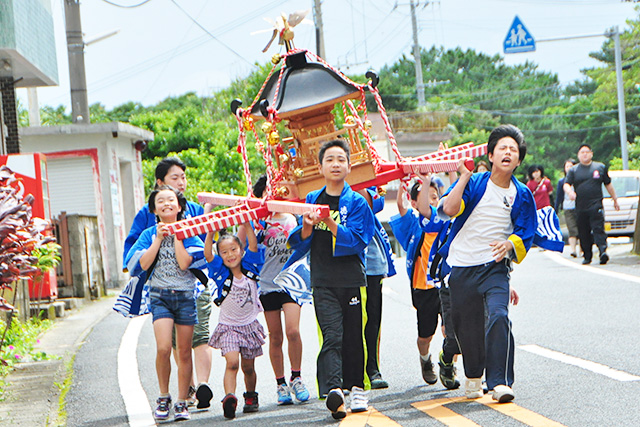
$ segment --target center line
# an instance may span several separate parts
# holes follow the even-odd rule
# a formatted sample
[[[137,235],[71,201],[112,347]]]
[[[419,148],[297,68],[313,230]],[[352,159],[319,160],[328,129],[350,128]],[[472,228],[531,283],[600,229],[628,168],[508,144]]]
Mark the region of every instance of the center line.
[[[625,382],[632,381],[640,381],[640,376],[633,375],[622,371],[611,368],[605,365],[579,358],[556,351],[544,348],[537,345],[522,345],[517,348],[548,358],[555,360],[603,375],[616,380]]]

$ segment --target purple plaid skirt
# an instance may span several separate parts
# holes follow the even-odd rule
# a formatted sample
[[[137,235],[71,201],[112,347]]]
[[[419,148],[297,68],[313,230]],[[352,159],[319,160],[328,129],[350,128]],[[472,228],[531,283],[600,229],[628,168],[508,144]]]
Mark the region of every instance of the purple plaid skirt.
[[[263,354],[262,347],[265,343],[266,334],[263,327],[257,319],[250,324],[241,326],[233,326],[219,323],[216,327],[209,341],[209,346],[216,348],[221,350],[223,356],[230,351],[239,351],[243,359],[253,359]]]

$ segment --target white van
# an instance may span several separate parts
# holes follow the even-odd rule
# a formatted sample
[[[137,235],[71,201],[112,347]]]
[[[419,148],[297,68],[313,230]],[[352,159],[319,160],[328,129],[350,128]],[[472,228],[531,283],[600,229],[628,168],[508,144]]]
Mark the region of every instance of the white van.
[[[608,171],[618,199],[620,210],[616,211],[613,206],[613,201],[603,185],[603,200],[605,227],[606,234],[610,236],[633,236],[635,229],[635,222],[637,215],[638,204],[640,192],[640,171],[634,170],[627,170],[623,171]]]

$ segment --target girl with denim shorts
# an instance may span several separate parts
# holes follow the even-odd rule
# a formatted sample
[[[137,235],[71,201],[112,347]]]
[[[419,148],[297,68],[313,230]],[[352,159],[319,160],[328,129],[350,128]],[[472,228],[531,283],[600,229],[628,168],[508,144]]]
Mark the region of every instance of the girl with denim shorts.
[[[209,341],[211,347],[220,349],[226,361],[226,368],[223,381],[225,394],[222,404],[225,418],[231,419],[235,417],[237,402],[235,394],[237,373],[240,366],[243,372],[246,391],[243,396],[245,400],[243,412],[256,412],[258,408],[258,394],[255,390],[257,380],[254,365],[255,358],[263,354],[262,347],[265,343],[266,336],[263,328],[257,319],[259,313],[263,311],[258,295],[258,276],[263,264],[263,256],[258,250],[256,235],[248,222],[243,225],[248,241],[248,249],[244,251],[239,238],[235,235],[223,234],[216,243],[217,254],[213,254],[213,234],[209,233],[205,242],[205,255],[208,262],[209,275],[217,284],[217,296],[214,303],[220,307],[218,323]]]
[[[197,237],[180,240],[169,233],[168,224],[180,220],[187,202],[182,193],[167,185],[163,185],[156,188],[149,196],[149,208],[157,217],[157,225],[144,231],[129,252],[127,256],[127,265],[137,264],[143,270],[148,271],[149,277],[148,282],[152,317],[157,350],[156,359],[156,368],[160,392],[154,416],[159,420],[168,420],[171,404],[171,397],[169,393],[169,383],[171,367],[172,333],[175,325],[176,332],[178,375],[178,399],[174,408],[175,420],[190,419],[186,401],[188,394],[192,371],[191,344],[194,326],[197,322],[195,293],[196,278],[190,269],[204,266],[203,242]]]

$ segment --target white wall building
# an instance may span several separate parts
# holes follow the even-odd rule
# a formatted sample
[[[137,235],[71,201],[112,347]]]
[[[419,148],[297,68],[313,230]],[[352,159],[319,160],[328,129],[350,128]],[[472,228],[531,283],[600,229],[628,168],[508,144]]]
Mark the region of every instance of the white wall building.
[[[137,211],[145,204],[145,198],[139,141],[151,141],[154,136],[152,132],[124,123],[115,122],[95,124],[79,124],[50,127],[32,127],[20,128],[22,153],[41,152],[47,156],[49,191],[52,217],[57,217],[63,210],[69,214],[97,215],[100,234],[102,263],[107,287],[118,287],[125,283],[127,276],[122,271],[124,241]]]

